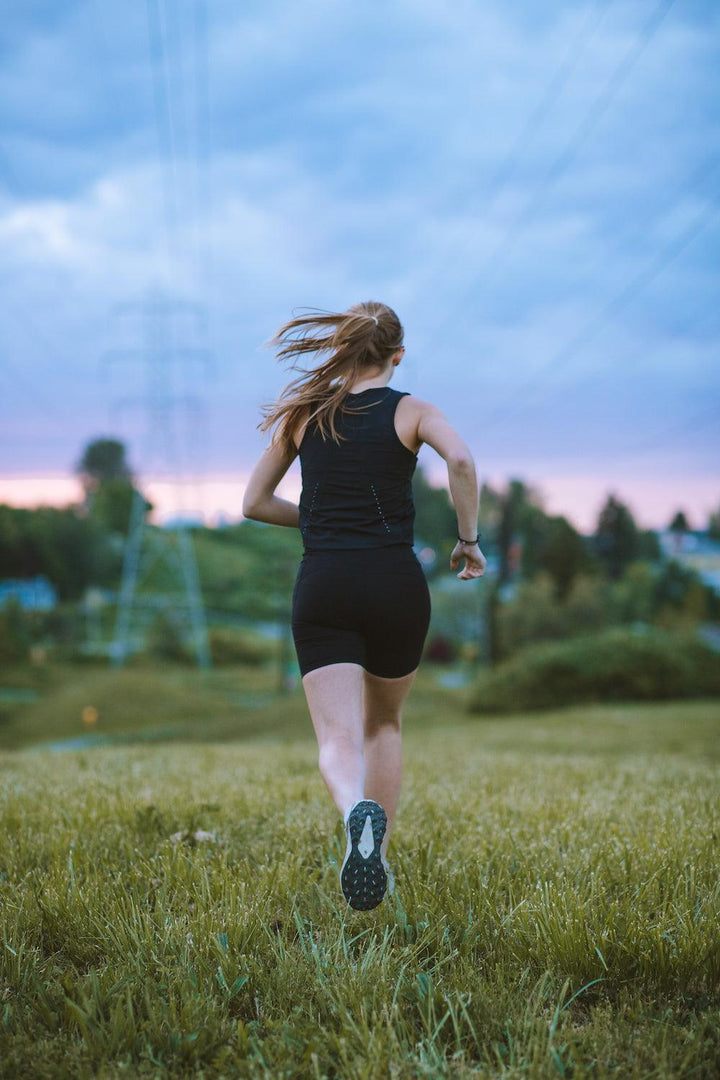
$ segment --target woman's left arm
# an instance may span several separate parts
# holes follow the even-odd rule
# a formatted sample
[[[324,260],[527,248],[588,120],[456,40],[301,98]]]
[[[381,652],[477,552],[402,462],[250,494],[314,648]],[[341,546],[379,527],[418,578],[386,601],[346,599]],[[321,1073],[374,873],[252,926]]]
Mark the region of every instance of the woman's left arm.
[[[297,455],[297,451],[293,452],[283,451],[278,443],[267,447],[252,473],[243,498],[242,513],[247,518],[267,523],[290,527],[299,527],[299,509],[297,505],[274,494],[276,488]]]

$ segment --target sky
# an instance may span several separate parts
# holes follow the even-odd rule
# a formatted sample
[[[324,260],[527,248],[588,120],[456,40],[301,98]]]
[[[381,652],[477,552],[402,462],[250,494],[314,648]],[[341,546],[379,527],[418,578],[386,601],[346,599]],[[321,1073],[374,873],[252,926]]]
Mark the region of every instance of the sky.
[[[581,530],[590,532],[609,493],[627,503],[643,527],[664,527],[678,508],[700,529],[720,506],[719,420],[720,8],[709,0],[517,0],[513,3],[431,0],[261,2],[8,0],[0,29],[0,500],[25,505],[78,499],[74,467],[91,438],[121,438],[140,482],[163,514],[202,512],[208,522],[239,517],[244,485],[269,436],[257,430],[261,405],[273,400],[293,373],[278,363],[266,342],[297,308],[342,310],[361,299],[383,300],[396,310],[405,328],[406,353],[392,384],[438,405],[472,450],[480,479],[501,488],[514,477],[532,485],[550,513],[563,513]],[[433,483],[447,482],[443,461],[427,446],[419,457]],[[297,498],[301,477],[295,461],[279,493]]]

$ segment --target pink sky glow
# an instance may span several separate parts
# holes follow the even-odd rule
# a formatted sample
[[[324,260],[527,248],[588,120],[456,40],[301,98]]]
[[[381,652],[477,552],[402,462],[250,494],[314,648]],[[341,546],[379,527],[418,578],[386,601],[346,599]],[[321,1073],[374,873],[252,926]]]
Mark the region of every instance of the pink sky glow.
[[[610,492],[628,505],[639,526],[645,528],[666,528],[675,510],[684,509],[692,528],[705,529],[710,514],[720,507],[720,482],[712,477],[668,477],[664,475],[626,476],[618,483],[610,483],[606,477],[595,474],[551,474],[546,470],[540,478],[525,473],[517,474],[543,495],[546,512],[564,515],[584,534],[593,531],[600,510]],[[148,479],[142,484],[145,495],[156,507],[154,521],[163,522],[179,514],[202,518],[210,527],[221,521],[236,521],[242,517],[241,506],[247,475],[225,476],[204,476],[181,485],[169,479]],[[81,501],[82,489],[77,479],[68,474],[38,475],[16,475],[0,477],[0,503],[28,507],[46,505],[61,506]],[[294,501],[298,500],[300,489],[300,475],[291,470],[279,486],[277,494]],[[504,489],[508,477],[482,475],[481,479],[498,489]],[[430,472],[431,480],[436,483],[441,479]]]

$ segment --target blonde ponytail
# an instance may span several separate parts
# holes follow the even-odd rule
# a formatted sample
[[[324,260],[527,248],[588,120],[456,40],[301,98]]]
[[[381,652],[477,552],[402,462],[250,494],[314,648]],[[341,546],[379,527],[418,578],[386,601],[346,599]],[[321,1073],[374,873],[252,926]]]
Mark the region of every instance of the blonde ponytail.
[[[264,418],[257,426],[262,432],[278,424],[271,441],[279,443],[288,454],[294,449],[293,436],[299,425],[315,419],[323,439],[329,434],[338,443],[341,439],[334,422],[337,410],[342,407],[352,385],[374,369],[384,369],[392,356],[402,346],[403,328],[395,312],[385,304],[370,301],[354,305],[343,313],[331,313],[315,310],[311,314],[295,317],[281,327],[269,344],[278,347],[278,361],[290,360],[289,367],[303,373],[287,385],[274,403],[260,406]],[[328,358],[315,367],[304,368],[296,360],[307,354],[328,354]]]

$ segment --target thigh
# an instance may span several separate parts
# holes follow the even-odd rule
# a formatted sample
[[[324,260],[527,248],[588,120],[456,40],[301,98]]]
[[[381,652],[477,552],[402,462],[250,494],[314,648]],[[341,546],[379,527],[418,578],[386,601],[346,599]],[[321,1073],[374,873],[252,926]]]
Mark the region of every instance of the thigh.
[[[406,675],[396,678],[385,678],[374,675],[366,670],[364,674],[364,728],[366,736],[370,736],[386,725],[400,725],[403,707],[417,673],[417,669]]]
[[[344,735],[360,743],[363,737],[363,669],[360,665],[349,663],[337,663],[313,669],[303,677],[302,683],[317,738],[320,745],[329,738]]]

